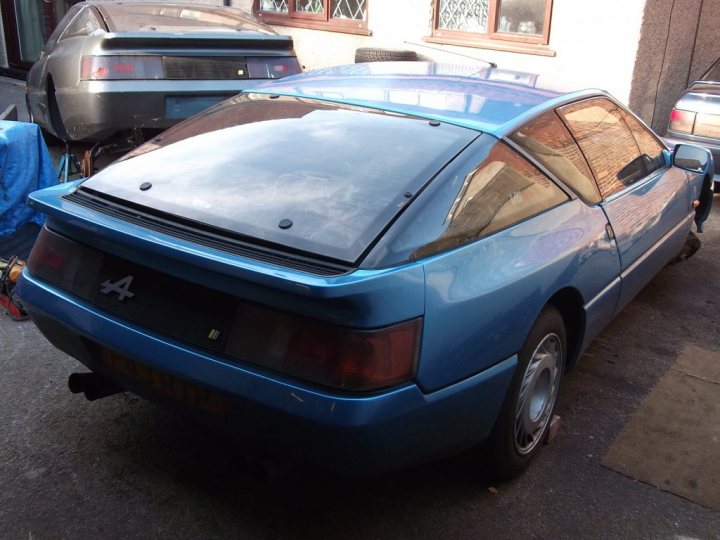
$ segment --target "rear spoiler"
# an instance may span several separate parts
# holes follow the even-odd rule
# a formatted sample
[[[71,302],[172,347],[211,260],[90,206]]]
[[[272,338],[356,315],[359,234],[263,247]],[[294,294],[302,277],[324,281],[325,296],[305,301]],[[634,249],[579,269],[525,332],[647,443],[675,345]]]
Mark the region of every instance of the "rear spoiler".
[[[225,32],[220,33],[204,32],[181,34],[175,34],[155,32],[138,32],[108,33],[104,35],[101,44],[102,50],[110,50],[147,49],[155,52],[188,49],[200,49],[211,50],[228,49],[236,52],[248,50],[293,52],[293,42],[291,36],[279,35],[255,35],[251,37],[239,30],[236,34]]]

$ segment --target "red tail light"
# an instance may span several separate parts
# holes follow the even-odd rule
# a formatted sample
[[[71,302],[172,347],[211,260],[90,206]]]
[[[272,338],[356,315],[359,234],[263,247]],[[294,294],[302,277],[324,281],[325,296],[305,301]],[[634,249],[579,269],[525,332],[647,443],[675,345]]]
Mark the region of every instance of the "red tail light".
[[[227,350],[229,354],[240,359],[326,386],[353,391],[366,391],[388,387],[410,380],[414,375],[419,351],[421,328],[421,318],[374,330],[361,330],[343,327],[290,314],[278,312],[263,307],[246,305],[239,308]]]
[[[27,264],[28,269],[34,274],[40,277],[51,276],[53,275],[60,276],[67,274],[68,266],[73,253],[65,248],[64,242],[54,240],[57,236],[43,229],[36,241]]]
[[[693,131],[696,115],[696,113],[678,109],[673,109],[670,116],[669,130],[679,132],[692,133]]]
[[[272,79],[276,78],[280,78],[294,74],[300,73],[301,69],[295,57],[282,57],[278,58],[270,57],[246,57],[249,77],[263,79],[268,78]]]
[[[164,79],[164,72],[162,60],[159,56],[83,56],[81,66],[81,80],[118,80],[141,79]]]

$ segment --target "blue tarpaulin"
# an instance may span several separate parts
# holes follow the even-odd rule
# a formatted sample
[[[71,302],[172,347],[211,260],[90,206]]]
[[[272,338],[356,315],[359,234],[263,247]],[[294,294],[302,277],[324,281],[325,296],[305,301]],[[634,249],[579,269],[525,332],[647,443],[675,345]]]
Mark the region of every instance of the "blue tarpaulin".
[[[13,233],[27,223],[43,224],[44,216],[26,205],[27,196],[30,192],[58,183],[51,157],[38,126],[24,122],[0,121],[0,239]]]

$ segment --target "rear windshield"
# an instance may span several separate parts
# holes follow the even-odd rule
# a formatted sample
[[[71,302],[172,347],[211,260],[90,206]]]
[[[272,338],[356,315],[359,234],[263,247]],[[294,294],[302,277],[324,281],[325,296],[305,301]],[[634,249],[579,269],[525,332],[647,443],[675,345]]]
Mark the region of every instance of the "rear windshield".
[[[275,32],[238,10],[226,8],[195,6],[191,7],[165,6],[158,4],[116,4],[103,4],[100,8],[111,32],[152,31],[171,32],[175,31],[223,29],[236,30],[251,30],[271,34]]]
[[[417,118],[356,107],[345,107],[309,100],[252,94],[235,97],[180,125],[131,153],[84,183],[85,187],[150,208],[266,242],[351,263],[356,261],[400,211],[452,158],[480,134],[476,131]],[[152,182],[152,189],[141,191],[137,187],[144,182]]]

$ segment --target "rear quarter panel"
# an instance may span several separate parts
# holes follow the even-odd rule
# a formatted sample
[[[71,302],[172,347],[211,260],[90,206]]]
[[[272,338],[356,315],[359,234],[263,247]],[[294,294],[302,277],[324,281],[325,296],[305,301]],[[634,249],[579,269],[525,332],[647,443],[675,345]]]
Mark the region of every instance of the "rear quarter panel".
[[[571,201],[519,224],[456,250],[438,256],[426,262],[426,298],[424,334],[418,381],[424,391],[432,391],[489,368],[520,351],[533,323],[544,306],[555,293],[564,288],[576,289],[585,305],[591,302],[593,311],[588,318],[594,332],[611,318],[617,301],[620,266],[616,244],[607,237],[605,215],[599,207],[589,207],[577,199]]]

